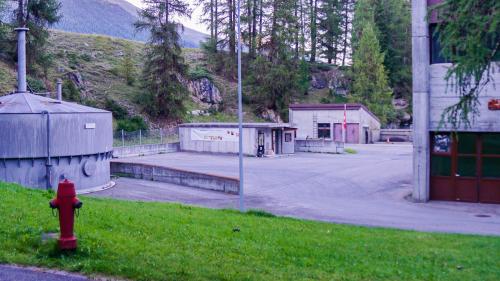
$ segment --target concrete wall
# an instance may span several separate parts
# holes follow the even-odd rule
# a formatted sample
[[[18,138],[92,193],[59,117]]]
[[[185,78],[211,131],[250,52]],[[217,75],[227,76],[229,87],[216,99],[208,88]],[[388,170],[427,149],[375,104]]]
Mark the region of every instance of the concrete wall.
[[[447,87],[447,83],[444,78],[448,69],[452,64],[432,64],[430,67],[430,128],[431,131],[442,130],[451,130],[450,124],[445,124],[440,126],[441,118],[443,111],[448,107],[458,102],[459,98],[455,91],[451,87]],[[488,109],[488,102],[492,99],[500,99],[500,63],[496,62],[492,67],[492,79],[482,91],[479,98],[480,106],[479,104],[480,115],[476,117],[468,128],[464,126],[458,130],[460,131],[483,132],[500,132],[500,111],[493,111]]]
[[[118,158],[136,156],[147,155],[176,152],[180,151],[180,145],[177,141],[177,143],[161,144],[157,144],[137,145],[133,146],[115,147],[113,150],[113,157]]]
[[[195,172],[159,166],[144,164],[113,161],[111,163],[111,173],[117,175],[148,180],[157,181],[176,184],[186,186],[218,191],[234,194],[239,194],[239,180],[235,178],[204,173]]]
[[[399,140],[397,141],[403,140],[407,142],[411,142],[413,137],[413,131],[410,129],[381,129],[380,132],[380,136],[379,140],[385,142],[388,138],[389,140],[390,141],[395,139]]]
[[[332,140],[313,139],[315,140],[295,140],[295,150],[298,152],[304,152],[325,153],[343,153],[343,144],[335,142]]]
[[[344,110],[294,110],[290,109],[290,120],[291,126],[297,128],[297,139],[317,138],[317,133],[314,129],[314,116],[316,116],[317,123],[330,123],[330,127],[333,140],[334,136],[334,123],[343,123],[344,117]],[[363,128],[366,127],[370,129],[371,139],[375,141],[379,139],[380,129],[380,123],[368,113],[362,109],[356,110],[347,110],[347,123],[359,123],[359,143],[364,143],[364,132]]]

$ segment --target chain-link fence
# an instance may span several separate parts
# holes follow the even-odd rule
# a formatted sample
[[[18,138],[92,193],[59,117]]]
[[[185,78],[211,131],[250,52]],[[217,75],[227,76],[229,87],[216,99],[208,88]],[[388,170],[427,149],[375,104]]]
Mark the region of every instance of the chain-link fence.
[[[113,137],[113,143],[114,147],[131,146],[135,145],[152,144],[162,144],[171,143],[179,141],[178,127],[172,127],[174,128],[151,130],[142,130],[129,132],[122,130],[118,130],[114,132]]]

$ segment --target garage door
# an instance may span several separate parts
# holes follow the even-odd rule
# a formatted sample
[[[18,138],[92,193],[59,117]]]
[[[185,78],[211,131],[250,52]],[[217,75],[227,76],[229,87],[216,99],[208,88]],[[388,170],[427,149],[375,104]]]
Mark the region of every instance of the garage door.
[[[460,133],[453,135],[449,133],[435,133],[431,135],[432,144],[431,151],[431,167],[430,198],[434,200],[463,201],[467,202],[500,203],[500,133]]]
[[[347,124],[346,133],[346,143],[359,143],[359,124],[357,123],[349,123]],[[342,142],[342,124],[340,123],[335,123],[334,126],[334,140],[337,142]]]

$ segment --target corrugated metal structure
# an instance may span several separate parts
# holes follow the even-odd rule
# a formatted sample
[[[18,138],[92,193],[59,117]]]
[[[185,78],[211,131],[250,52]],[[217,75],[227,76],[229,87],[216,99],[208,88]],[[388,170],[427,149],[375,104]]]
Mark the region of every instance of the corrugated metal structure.
[[[23,27],[15,29],[18,33],[18,86],[17,93],[0,97],[0,181],[13,182],[29,187],[50,189],[57,187],[59,180],[65,178],[72,180],[76,185],[78,191],[87,190],[106,186],[110,184],[110,160],[112,156],[112,117],[111,112],[62,101],[60,81],[58,84],[58,100],[43,97],[27,92],[26,73],[26,61],[25,40],[28,29]]]
[[[105,185],[110,182],[110,168],[109,164],[112,153],[112,118],[110,112],[76,104],[43,97],[27,93],[18,93],[0,97],[0,181],[15,182],[32,188],[56,188],[59,178],[64,177],[75,182],[78,189],[87,189]]]

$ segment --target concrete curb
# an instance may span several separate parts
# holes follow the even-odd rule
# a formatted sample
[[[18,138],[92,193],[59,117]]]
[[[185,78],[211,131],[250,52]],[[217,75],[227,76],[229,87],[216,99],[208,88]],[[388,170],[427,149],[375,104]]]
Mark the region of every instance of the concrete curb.
[[[191,171],[174,168],[138,163],[134,163],[115,161],[111,161],[111,173],[118,176],[170,183],[186,186],[235,194],[239,194],[239,179],[231,177]]]
[[[77,190],[77,195],[81,195],[88,194],[92,193],[109,189],[115,186],[116,183],[114,181],[110,181],[110,182],[104,185],[99,186],[87,189],[79,190]]]

